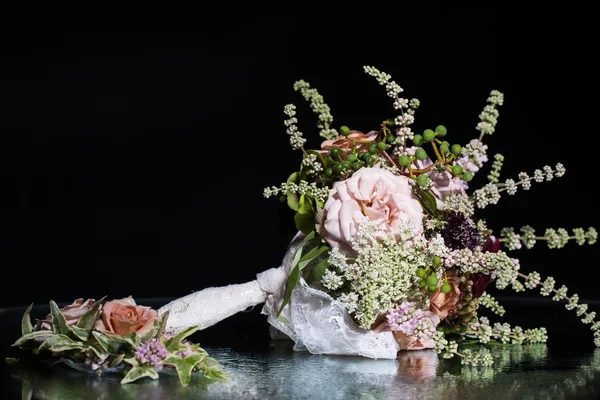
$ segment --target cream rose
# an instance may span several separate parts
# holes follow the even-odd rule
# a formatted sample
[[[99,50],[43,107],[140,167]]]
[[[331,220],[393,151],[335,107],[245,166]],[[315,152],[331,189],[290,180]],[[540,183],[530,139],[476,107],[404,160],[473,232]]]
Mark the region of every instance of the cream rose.
[[[422,230],[423,211],[421,205],[412,192],[410,178],[400,175],[395,175],[390,171],[376,167],[364,167],[357,171],[349,178],[343,181],[336,182],[330,192],[322,213],[317,218],[318,233],[333,247],[345,251],[351,252],[350,241],[357,233],[359,221],[365,217],[376,222],[378,228],[399,238],[401,223],[411,223],[415,229],[415,234],[420,234]]]
[[[157,312],[149,307],[137,305],[131,296],[123,299],[106,302],[103,308],[102,318],[97,321],[94,328],[99,331],[109,332],[118,335],[124,336],[134,332],[140,334],[152,328],[154,322],[158,315]]]

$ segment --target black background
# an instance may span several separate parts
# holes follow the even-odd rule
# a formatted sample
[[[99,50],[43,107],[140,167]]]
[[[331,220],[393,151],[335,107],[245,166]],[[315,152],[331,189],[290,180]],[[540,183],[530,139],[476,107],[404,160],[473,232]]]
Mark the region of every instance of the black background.
[[[298,106],[299,125],[312,148],[319,145],[316,116],[292,86],[300,78],[317,88],[331,108],[336,124],[367,131],[394,114],[392,103],[375,80],[364,73],[361,66],[370,64],[388,73],[404,88],[406,97],[421,99],[414,131],[446,124],[449,140],[464,144],[479,133],[474,129],[489,92],[494,88],[506,94],[495,135],[485,138],[491,156],[497,152],[505,155],[504,179],[562,161],[568,171],[565,176],[504,198],[483,212],[491,229],[529,224],[541,232],[549,227],[599,227],[595,196],[597,161],[597,84],[592,25],[585,23],[586,10],[548,9],[529,12],[507,8],[429,7],[417,10],[347,16],[283,15],[227,15],[225,19],[204,15],[193,32],[59,32],[46,29],[16,29],[2,37],[0,86],[0,264],[0,306],[69,301],[78,297],[178,297],[206,287],[246,282],[267,268],[279,265],[292,230],[290,215],[273,199],[263,198],[263,187],[280,184],[300,163],[300,154],[291,150],[283,123],[283,105],[292,102]],[[548,250],[541,244],[518,253],[523,270],[550,274],[586,299],[597,299],[598,245],[580,247],[571,242],[562,250]],[[491,162],[471,186],[484,184]]]

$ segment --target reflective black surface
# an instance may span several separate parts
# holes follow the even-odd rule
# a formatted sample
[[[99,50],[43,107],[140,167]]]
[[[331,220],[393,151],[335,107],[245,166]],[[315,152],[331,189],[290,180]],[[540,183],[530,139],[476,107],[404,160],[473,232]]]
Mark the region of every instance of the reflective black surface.
[[[175,375],[164,373],[160,380],[121,385],[118,376],[107,375],[100,377],[76,371],[64,366],[47,367],[38,363],[2,364],[3,399],[188,399],[431,399],[541,399],[600,398],[600,349],[594,348],[589,327],[580,323],[573,313],[563,311],[564,306],[552,302],[507,298],[502,301],[507,311],[505,321],[529,328],[541,325],[548,327],[550,339],[547,344],[487,347],[494,357],[494,366],[486,368],[463,367],[458,359],[444,360],[431,350],[401,353],[397,360],[374,360],[360,357],[322,356],[293,351],[288,341],[270,341],[266,321],[257,308],[240,314],[198,333],[192,339],[202,344],[223,366],[230,378],[227,383],[211,383],[200,375],[194,376],[188,387],[181,387]],[[17,337],[22,308],[12,308],[1,311],[3,355],[18,356],[19,351],[9,345]],[[43,313],[45,307],[41,306],[34,311]],[[156,298],[156,306],[165,303]]]

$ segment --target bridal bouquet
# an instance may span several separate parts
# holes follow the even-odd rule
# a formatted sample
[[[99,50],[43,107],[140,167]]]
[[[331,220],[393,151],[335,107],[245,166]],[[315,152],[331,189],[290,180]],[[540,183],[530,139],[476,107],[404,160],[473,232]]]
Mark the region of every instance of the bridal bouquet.
[[[391,99],[396,117],[381,122],[374,130],[363,132],[344,125],[337,130],[332,127],[333,117],[322,96],[304,80],[293,84],[316,114],[322,142],[317,149],[305,148],[306,139],[298,128],[295,105],[285,106],[286,124],[291,146],[302,157],[299,167],[283,184],[264,189],[264,197],[278,197],[292,209],[298,233],[290,250],[287,262],[285,290],[264,307],[272,325],[316,353],[346,353],[379,356],[372,349],[391,338],[396,343],[384,346],[396,350],[432,348],[448,358],[458,355],[466,365],[490,365],[489,353],[460,350],[458,344],[470,338],[479,342],[524,343],[546,342],[547,334],[545,328],[527,329],[498,322],[494,323],[477,313],[484,306],[502,317],[505,309],[485,290],[490,283],[501,289],[511,288],[517,292],[538,288],[541,294],[565,303],[567,309],[575,311],[584,324],[590,324],[596,344],[600,346],[600,322],[595,322],[595,314],[564,286],[557,287],[553,277],[542,278],[538,272],[521,273],[519,260],[505,252],[530,247],[544,241],[549,248],[562,248],[573,240],[577,245],[594,244],[598,238],[595,228],[550,229],[538,234],[532,226],[504,227],[494,233],[476,211],[498,204],[502,195],[510,195],[564,175],[565,167],[560,163],[501,179],[503,157],[500,153],[490,157],[484,138],[494,133],[504,98],[501,92],[492,90],[479,117],[476,137],[464,144],[452,142],[449,128],[443,125],[432,126],[417,134],[412,129],[419,100],[402,97],[403,89],[387,74],[367,65],[363,70],[377,80]],[[481,173],[489,158],[493,158],[485,186],[474,188],[469,186],[475,174]],[[335,345],[337,351],[329,351],[326,342],[341,332],[352,332],[362,337],[353,342],[346,333]],[[367,345],[358,343],[365,338],[371,338]]]
[[[23,315],[21,327],[22,335],[12,346],[31,350],[34,354],[47,355],[52,362],[62,362],[74,368],[99,374],[110,372],[119,372],[123,374],[122,383],[129,383],[145,377],[153,379],[159,379],[159,373],[164,367],[176,371],[182,386],[188,386],[193,372],[202,372],[205,377],[217,381],[226,378],[218,362],[208,356],[207,352],[198,345],[186,339],[200,328],[193,325],[176,333],[165,330],[168,313],[159,316],[157,311],[145,306],[137,305],[132,297],[104,302],[104,298],[97,301],[93,299],[77,299],[71,304],[60,309],[54,301],[50,301],[50,312],[45,319],[32,324],[30,316],[31,304]]]

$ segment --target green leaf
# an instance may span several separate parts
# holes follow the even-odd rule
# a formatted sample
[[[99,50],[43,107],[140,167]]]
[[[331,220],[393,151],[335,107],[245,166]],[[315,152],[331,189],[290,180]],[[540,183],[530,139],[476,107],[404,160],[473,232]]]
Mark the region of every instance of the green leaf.
[[[26,310],[22,318],[21,325],[21,329],[22,335],[28,334],[29,333],[33,331],[33,327],[31,323],[30,317],[30,313],[32,309],[33,305],[33,303],[32,302]]]
[[[307,234],[315,229],[315,214],[304,214],[297,212],[294,216],[295,225],[296,229],[300,231],[305,234]]]
[[[42,342],[38,348],[38,350],[49,349],[53,346],[58,345],[64,345],[62,344],[68,345],[72,344],[77,343],[69,337],[65,335],[59,334],[53,334]]]
[[[121,336],[103,332],[96,331],[92,331],[93,336],[94,336],[102,348],[108,353],[112,355],[119,355],[123,353],[127,353],[133,351],[135,347],[135,343],[130,335],[126,336]]]
[[[12,346],[17,347],[19,347],[23,345],[30,340],[37,339],[44,339],[54,334],[52,333],[54,332],[47,330],[43,330],[45,331],[34,331],[29,333],[22,336],[16,341],[15,342]]]
[[[288,321],[285,317],[281,316],[277,316],[276,318],[281,322],[282,322],[287,325],[289,325],[289,319]]]
[[[298,194],[294,193],[292,193],[288,191],[287,194],[287,203],[290,208],[295,211],[297,210],[299,203],[299,198]],[[293,172],[288,178],[286,182],[289,184],[290,183],[297,183],[299,179],[300,173],[298,172]]]
[[[10,365],[17,363],[19,360],[19,359],[11,357],[6,357],[5,360],[6,363]]]
[[[327,258],[325,258],[312,268],[311,272],[308,278],[307,283],[311,284],[311,283],[320,281],[324,272],[328,268],[329,264]]]
[[[310,214],[314,215],[316,213],[315,212],[311,199],[312,198],[305,193],[300,196],[300,198],[298,206],[296,210],[298,213],[305,214]]]
[[[98,320],[100,313],[100,307],[106,296],[105,296],[93,303],[89,310],[82,316],[80,318],[77,323],[77,327],[88,331],[88,332],[92,330],[96,321]]]
[[[136,366],[132,367],[121,381],[120,384],[125,384],[133,382],[141,378],[147,377],[155,380],[159,378],[159,374],[153,367],[149,366]]]
[[[137,340],[140,341],[144,342],[149,340],[154,337],[155,337],[160,328],[160,321],[156,318],[153,323],[153,326],[142,333],[137,335]]]
[[[295,266],[290,272],[288,276],[286,287],[286,292],[283,301],[277,314],[278,318],[284,308],[290,301],[293,290],[295,288],[299,281],[300,274],[300,270],[299,266]]]
[[[96,356],[100,359],[103,359],[109,356],[109,354],[102,349],[92,345],[88,345],[86,349],[87,350],[94,352]]]
[[[131,357],[122,359],[124,360],[123,361],[129,364],[133,367],[139,367],[140,365],[138,359],[134,356]]]
[[[83,343],[74,342],[73,344],[58,344],[53,346],[49,348],[49,350],[55,353],[74,350],[79,350],[83,351],[88,347],[83,344]]]
[[[191,335],[201,328],[197,324],[196,326],[192,326],[184,329],[175,334],[174,336],[168,339],[163,343],[167,351],[172,352],[179,351],[175,349],[178,349],[181,345],[181,341],[187,337]]]
[[[432,193],[427,190],[422,189],[417,187],[414,192],[418,200],[421,204],[425,212],[432,216],[437,217],[438,213],[437,212],[437,202],[435,198]]]
[[[159,330],[157,334],[158,338],[166,332],[166,328],[169,315],[169,311],[166,311],[166,312],[162,314],[159,318],[160,318],[160,325]]]
[[[288,277],[286,288],[286,293],[283,301],[278,312],[276,317],[279,318],[281,313],[284,308],[290,301],[292,292],[299,280],[300,275],[300,271],[299,264],[302,258],[302,250],[305,245],[314,238],[316,234],[315,231],[312,231],[306,235],[302,241],[297,247]]]
[[[91,331],[86,329],[81,328],[77,326],[73,325],[74,326],[70,326],[70,328],[74,336],[78,339],[85,341],[89,338]]]
[[[84,343],[72,340],[72,339],[65,335],[59,334],[54,334],[47,339],[39,346],[38,350],[46,349],[52,352],[61,352],[73,350],[83,350],[89,347]]]
[[[302,258],[298,264],[299,268],[302,270],[305,266],[316,258],[325,251],[329,249],[329,246],[323,246],[319,247],[315,247],[304,256]]]
[[[123,354],[116,356],[110,363],[110,367],[116,367],[122,363],[124,359],[125,355]]]
[[[180,381],[183,386],[187,386],[189,383],[191,378],[191,374],[194,368],[200,361],[205,358],[201,354],[197,353],[193,353],[184,358],[172,355],[163,360],[162,364],[166,365],[170,365],[176,368]]]
[[[34,389],[32,381],[28,379],[24,379],[22,384],[21,399],[24,400],[31,400],[33,397]]]
[[[58,334],[68,334],[70,330],[68,324],[67,326],[66,320],[64,316],[61,312],[57,304],[52,300],[50,302],[50,308],[52,319],[53,327],[53,331]]]

